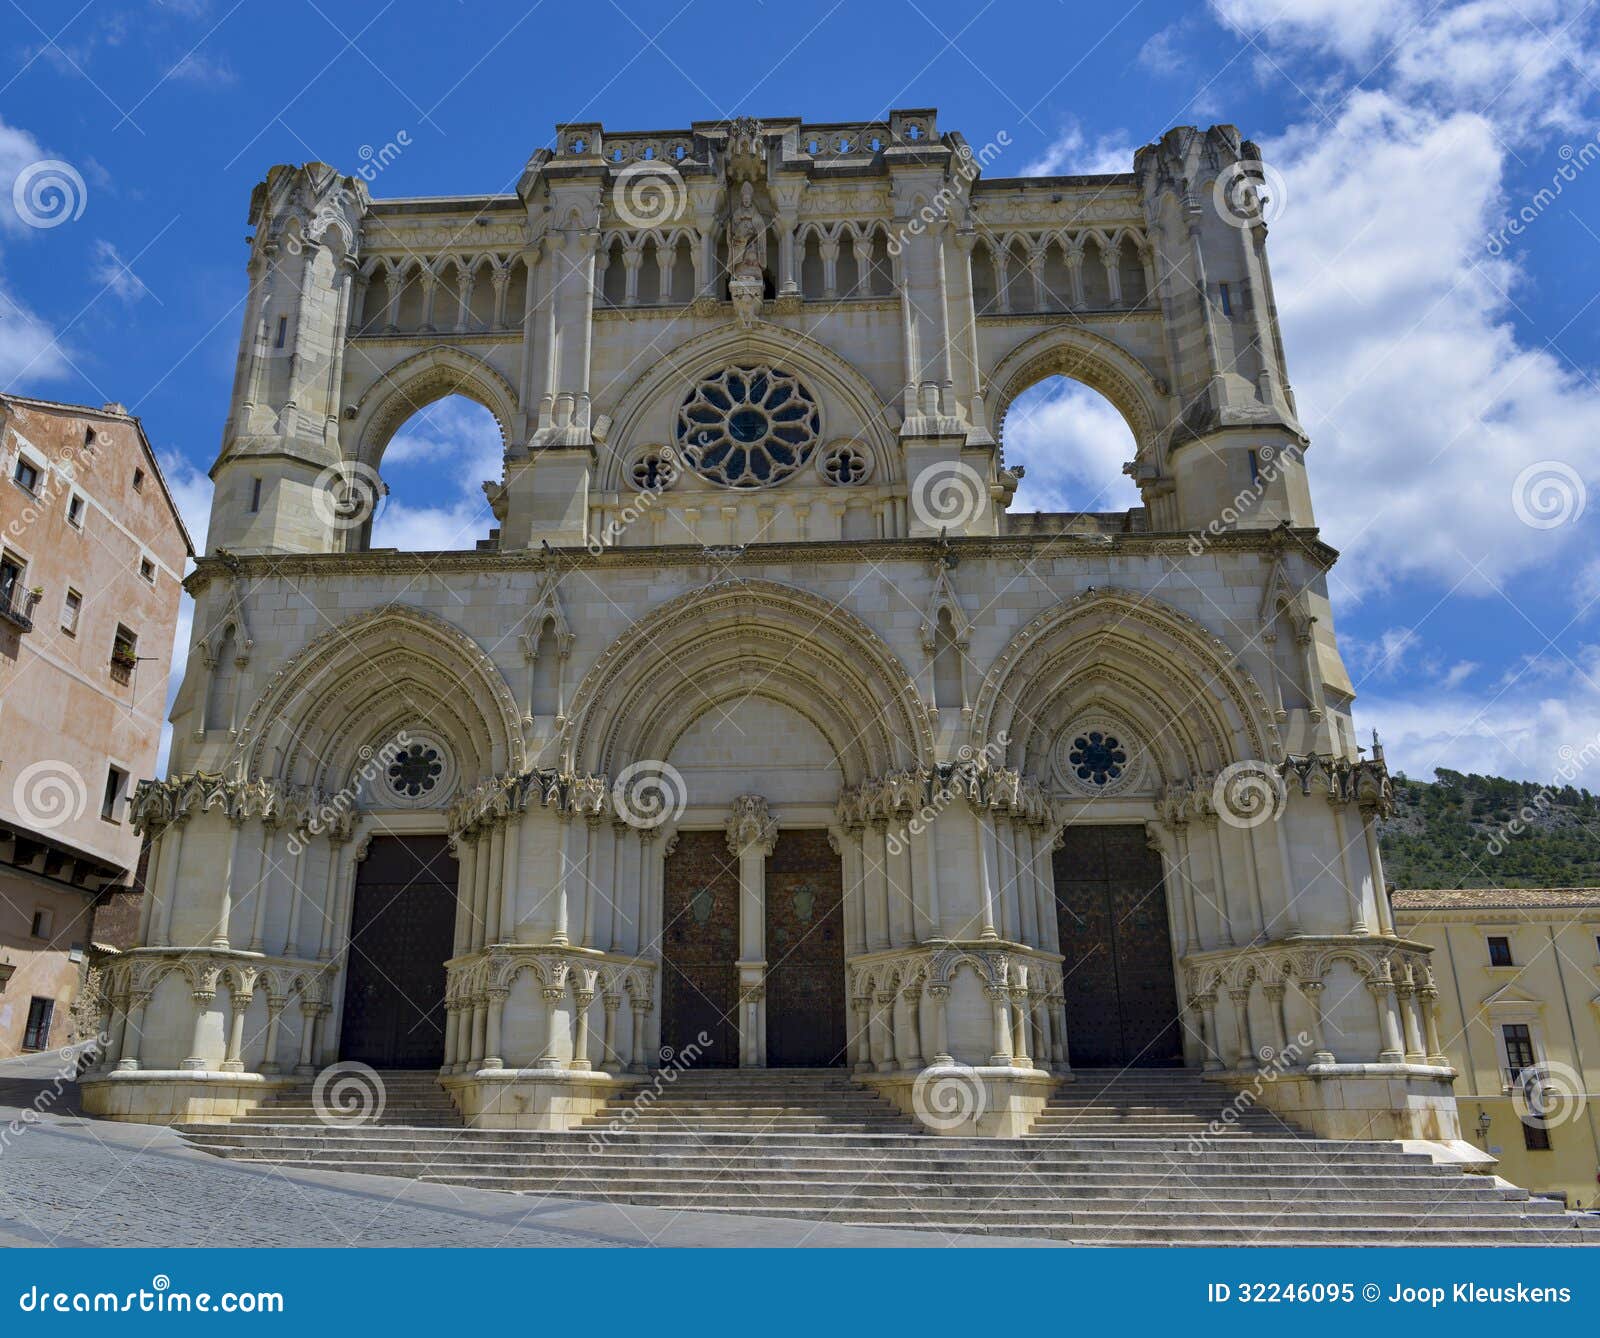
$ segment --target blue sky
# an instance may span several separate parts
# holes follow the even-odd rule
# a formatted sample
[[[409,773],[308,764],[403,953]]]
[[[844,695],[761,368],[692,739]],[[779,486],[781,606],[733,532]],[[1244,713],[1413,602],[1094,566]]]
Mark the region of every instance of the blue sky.
[[[237,346],[249,191],[273,162],[320,159],[352,171],[389,143],[404,146],[371,185],[377,196],[506,191],[559,120],[598,119],[615,128],[658,128],[740,113],[845,121],[928,104],[975,143],[1011,139],[990,175],[1128,169],[1134,147],[1178,123],[1237,123],[1283,176],[1269,247],[1293,385],[1313,442],[1309,463],[1323,535],[1346,555],[1333,579],[1337,624],[1359,693],[1358,723],[1383,730],[1392,765],[1426,776],[1436,764],[1546,780],[1600,736],[1600,386],[1600,14],[1576,0],[1221,0],[1192,5],[828,3],[543,4],[166,0],[8,0],[0,67],[0,386],[84,403],[119,400],[141,415],[199,536]],[[403,546],[466,546],[488,528],[476,482],[497,468],[487,415],[453,399],[414,419],[384,465],[395,495],[380,524]],[[1089,393],[1049,384],[1034,391],[1008,448],[1030,466],[1022,506],[1114,508],[1136,501],[1118,470],[1131,441],[1115,413]],[[42,160],[70,164],[68,207],[57,227],[30,227],[15,187]],[[1600,790],[1600,776],[1562,776]]]

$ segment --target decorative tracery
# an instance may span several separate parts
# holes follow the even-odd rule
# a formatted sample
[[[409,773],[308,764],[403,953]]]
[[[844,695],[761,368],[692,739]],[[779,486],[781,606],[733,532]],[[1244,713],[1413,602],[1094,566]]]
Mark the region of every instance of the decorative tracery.
[[[771,486],[787,478],[806,463],[815,448],[820,431],[820,413],[812,394],[793,373],[767,366],[735,366],[703,380],[688,392],[679,411],[677,432],[682,458],[703,478],[724,486],[749,489]]]

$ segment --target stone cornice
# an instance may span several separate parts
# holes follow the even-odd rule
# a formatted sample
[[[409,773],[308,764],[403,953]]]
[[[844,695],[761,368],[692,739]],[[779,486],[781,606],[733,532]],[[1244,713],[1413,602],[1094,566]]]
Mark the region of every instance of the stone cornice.
[[[701,545],[643,545],[609,548],[596,555],[581,547],[500,551],[403,552],[384,550],[352,553],[239,555],[234,558],[239,576],[257,579],[275,576],[312,577],[477,574],[548,569],[552,563],[589,570],[699,566],[720,560]],[[949,538],[949,550],[964,559],[1027,560],[1033,556],[1079,557],[1089,563],[1115,556],[1162,556],[1192,561],[1189,532],[1103,535],[1013,535]],[[927,563],[941,556],[940,542],[931,538],[786,542],[744,545],[739,564],[757,567],[765,563],[855,566],[896,561]],[[1249,530],[1208,537],[1207,552],[1275,554],[1282,549],[1282,531]],[[1337,559],[1338,551],[1321,541],[1315,528],[1288,531],[1301,544],[1301,551],[1327,571]],[[222,560],[209,556],[200,559],[184,585],[192,596],[229,572]]]

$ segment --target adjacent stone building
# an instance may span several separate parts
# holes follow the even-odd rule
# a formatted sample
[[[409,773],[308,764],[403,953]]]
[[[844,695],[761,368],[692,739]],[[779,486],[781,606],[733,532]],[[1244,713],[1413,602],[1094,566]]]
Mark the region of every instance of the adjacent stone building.
[[[127,809],[135,783],[154,775],[184,567],[193,550],[139,420],[114,403],[97,409],[0,393],[0,735],[0,1057],[73,1040],[72,1010],[91,939],[91,907],[131,880],[142,842]]]
[[[999,147],[971,144],[923,108],[862,125],[739,120],[643,134],[564,124],[507,195],[385,201],[327,164],[273,167],[251,199],[250,287],[234,390],[216,466],[210,549],[190,581],[198,609],[167,779],[140,791],[136,815],[155,843],[141,942],[113,971],[105,1004],[118,1049],[85,1091],[92,1109],[130,1119],[231,1118],[282,1084],[342,1061],[433,1071],[478,1125],[564,1128],[668,1056],[704,1067],[841,1064],[909,1109],[954,1095],[970,1104],[945,1130],[1017,1134],[1076,1065],[1182,1064],[1243,1084],[1272,1069],[1271,1100],[1321,1133],[1447,1139],[1458,1135],[1426,946],[1397,935],[1383,888],[1374,822],[1390,802],[1381,752],[1359,746],[1326,594],[1334,552],[1317,536],[1267,262],[1258,152],[1231,127],[1172,129],[1117,176],[1015,179],[986,173]],[[412,412],[452,392],[486,406],[504,436],[504,475],[485,483],[498,523],[474,552],[404,553],[370,548],[385,447]],[[1015,515],[1004,427],[1019,394],[1057,374],[1099,390],[1129,422],[1141,507],[1111,514]]]
[[[1600,889],[1584,888],[1397,890],[1393,895],[1395,921],[1406,937],[1432,946],[1446,1056],[1457,1073],[1456,1090],[1464,1133],[1499,1160],[1498,1174],[1530,1190],[1558,1193],[1574,1208],[1600,1208]]]

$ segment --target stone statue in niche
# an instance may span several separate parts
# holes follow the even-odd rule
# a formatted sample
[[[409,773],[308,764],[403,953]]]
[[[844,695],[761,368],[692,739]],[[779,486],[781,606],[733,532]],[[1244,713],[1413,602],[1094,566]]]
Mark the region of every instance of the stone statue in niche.
[[[740,185],[738,202],[730,212],[726,232],[728,256],[729,294],[741,324],[749,327],[759,315],[764,291],[764,271],[767,259],[767,223],[755,203],[753,186],[748,180]]]

